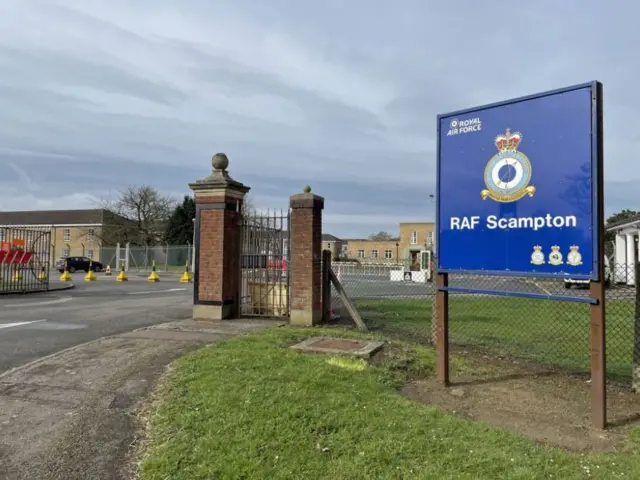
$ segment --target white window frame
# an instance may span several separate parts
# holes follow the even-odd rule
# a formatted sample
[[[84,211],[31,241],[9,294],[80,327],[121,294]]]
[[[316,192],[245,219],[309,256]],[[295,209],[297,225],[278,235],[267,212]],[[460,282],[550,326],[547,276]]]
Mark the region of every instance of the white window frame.
[[[364,258],[365,254],[365,250],[363,249],[358,249],[357,252],[357,257],[360,258]]]
[[[377,249],[372,249],[371,252],[371,257],[374,258],[378,258],[379,254],[379,250]]]
[[[411,245],[415,245],[417,244],[418,232],[416,231],[412,231],[410,235],[410,243]]]
[[[92,242],[94,241],[95,235],[95,229],[93,228],[88,228],[87,233],[87,241]]]
[[[432,245],[433,241],[433,233],[432,231],[428,231],[427,233],[426,231],[426,244],[428,245]]]
[[[0,242],[2,242],[6,241],[6,231],[4,229],[0,229]]]
[[[68,258],[70,255],[70,247],[63,247],[61,253],[61,257],[64,258]]]
[[[91,260],[95,259],[94,258],[94,255],[95,253],[93,248],[88,248],[87,251],[87,257]]]
[[[63,241],[67,242],[70,241],[71,241],[71,233],[69,228],[65,228],[63,231]]]
[[[384,258],[387,259],[391,259],[393,258],[393,254],[392,250],[388,249],[385,249],[384,252]]]

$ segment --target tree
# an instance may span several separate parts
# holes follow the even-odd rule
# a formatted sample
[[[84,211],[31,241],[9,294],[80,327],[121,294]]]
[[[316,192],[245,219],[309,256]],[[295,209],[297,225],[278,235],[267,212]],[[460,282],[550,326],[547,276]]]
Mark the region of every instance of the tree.
[[[168,221],[164,239],[166,243],[173,245],[184,245],[191,244],[193,240],[194,230],[194,220],[196,213],[195,199],[187,194],[183,199],[182,203],[176,206],[171,216]]]
[[[396,239],[393,235],[389,233],[384,231],[381,231],[376,233],[369,235],[369,240],[376,241],[391,241]]]
[[[119,193],[117,198],[103,202],[103,208],[115,214],[113,227],[110,223],[110,228],[130,232],[128,240],[132,243],[148,246],[152,246],[162,241],[165,235],[168,222],[174,210],[176,202],[172,197],[163,195],[154,188],[147,185],[131,186]]]

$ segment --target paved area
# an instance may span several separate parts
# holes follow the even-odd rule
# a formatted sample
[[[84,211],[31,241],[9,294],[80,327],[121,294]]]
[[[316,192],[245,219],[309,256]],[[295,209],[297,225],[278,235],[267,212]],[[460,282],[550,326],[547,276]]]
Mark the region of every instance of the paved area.
[[[157,283],[149,283],[144,276],[131,275],[128,283],[117,283],[114,276],[109,277],[99,274],[96,282],[84,282],[82,274],[75,274],[73,282],[77,287],[71,290],[41,294],[0,296],[0,373],[41,357],[81,343],[155,324],[162,321],[168,321],[190,317],[192,305],[192,285],[179,283],[178,275],[166,275]]]
[[[274,321],[258,320],[238,320],[214,323],[187,320],[168,323],[107,338],[78,346],[29,364],[11,372],[0,375],[0,479],[75,480],[132,478],[126,470],[127,456],[136,441],[135,409],[141,399],[148,395],[155,381],[172,360],[197,347],[282,324]],[[167,321],[160,311],[148,319],[155,323]]]

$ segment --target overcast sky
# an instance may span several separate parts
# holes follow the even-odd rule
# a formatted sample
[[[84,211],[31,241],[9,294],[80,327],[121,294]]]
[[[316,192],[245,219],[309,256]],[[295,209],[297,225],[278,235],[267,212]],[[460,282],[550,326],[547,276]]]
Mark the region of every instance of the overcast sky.
[[[551,1],[521,2],[462,0],[455,1],[301,0],[69,0],[65,1],[3,0],[0,16],[0,210],[96,207],[98,200],[113,194],[122,186],[145,183],[177,196],[190,192],[186,184],[209,174],[211,154],[222,150],[229,155],[231,176],[251,186],[253,201],[262,208],[287,208],[289,196],[308,184],[326,199],[324,231],[343,237],[363,236],[382,229],[397,233],[397,222],[432,220],[434,207],[428,195],[434,193],[436,114],[597,79],[605,82],[606,212],[639,207],[640,169],[637,162],[639,114],[637,50],[640,42],[635,33],[640,7],[590,0],[577,3]]]

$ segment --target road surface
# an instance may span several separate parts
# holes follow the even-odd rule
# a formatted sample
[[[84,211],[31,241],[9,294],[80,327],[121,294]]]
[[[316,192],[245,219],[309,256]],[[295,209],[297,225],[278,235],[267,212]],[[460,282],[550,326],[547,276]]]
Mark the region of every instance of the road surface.
[[[108,277],[98,273],[98,281],[89,283],[83,281],[83,274],[75,274],[73,282],[77,288],[65,291],[39,294],[0,296],[0,373],[63,349],[106,336],[127,332],[138,328],[189,317],[192,310],[192,284],[180,284],[176,275],[162,277],[161,283],[148,283],[145,278],[131,275],[128,283],[117,283],[114,276]]]

